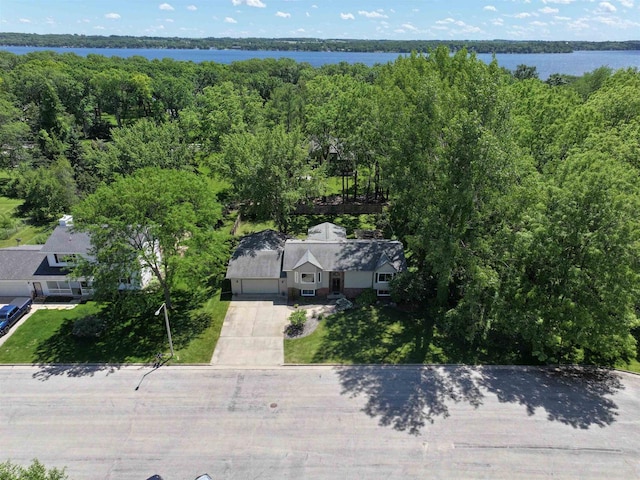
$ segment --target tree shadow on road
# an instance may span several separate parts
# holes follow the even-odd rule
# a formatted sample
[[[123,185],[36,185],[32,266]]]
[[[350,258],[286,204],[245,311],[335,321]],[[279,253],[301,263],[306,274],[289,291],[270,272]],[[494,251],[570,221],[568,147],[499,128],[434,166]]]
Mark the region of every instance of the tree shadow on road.
[[[448,418],[449,414],[449,404],[465,401],[477,408],[482,404],[484,395],[478,386],[477,373],[473,368],[463,366],[450,368],[420,367],[400,367],[356,366],[339,368],[338,373],[343,389],[342,393],[354,397],[362,395],[367,396],[367,402],[363,410],[369,417],[380,417],[379,423],[383,426],[391,426],[395,429],[417,435],[427,423],[433,424],[436,417]]]
[[[566,367],[530,368],[482,368],[481,387],[497,397],[501,403],[516,403],[525,406],[528,415],[534,415],[539,408],[546,412],[548,421],[557,421],[576,428],[587,429],[593,426],[607,427],[616,421],[618,407],[611,397],[624,388],[619,376],[615,371],[592,367],[567,366]]]
[[[558,421],[576,428],[586,429],[592,426],[605,427],[615,422],[618,408],[615,402],[609,397],[624,388],[618,375],[612,371],[601,369],[574,367],[558,368],[450,366],[444,367],[411,366],[401,367],[356,366],[338,368],[337,372],[343,389],[342,393],[353,397],[364,396],[367,400],[362,412],[373,418],[379,418],[380,426],[390,426],[399,431],[405,431],[412,435],[419,435],[427,424],[433,424],[438,417],[445,419],[450,416],[450,406],[465,402],[478,410],[487,396],[495,395],[499,402],[524,405],[528,415],[534,415],[540,407],[546,412],[548,421]]]

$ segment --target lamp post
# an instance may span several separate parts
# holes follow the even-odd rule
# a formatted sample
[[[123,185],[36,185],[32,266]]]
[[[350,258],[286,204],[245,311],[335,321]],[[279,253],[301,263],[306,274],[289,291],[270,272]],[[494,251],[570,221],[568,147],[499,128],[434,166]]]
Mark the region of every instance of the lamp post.
[[[172,358],[174,356],[174,352],[171,334],[166,303],[163,303],[158,309],[155,313],[155,317],[159,315],[161,310],[164,309],[164,315],[167,331],[170,349]]]

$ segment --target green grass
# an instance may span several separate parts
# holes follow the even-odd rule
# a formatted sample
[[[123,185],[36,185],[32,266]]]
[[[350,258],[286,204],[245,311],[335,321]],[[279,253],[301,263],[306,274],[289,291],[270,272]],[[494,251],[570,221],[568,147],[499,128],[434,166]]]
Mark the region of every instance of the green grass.
[[[639,373],[640,373],[640,361],[637,360],[639,359],[632,359],[628,364],[623,362],[616,364],[616,367],[620,369],[634,372]]]
[[[330,316],[322,320],[314,333],[301,339],[285,340],[285,363],[333,363],[350,364],[354,363],[375,364],[391,364],[437,362],[442,362],[447,360],[438,349],[430,345],[431,333],[426,337],[422,332],[432,332],[431,328],[424,328],[426,322],[420,316],[390,308],[373,306],[357,308]]]
[[[22,220],[20,226],[5,239],[0,239],[0,248],[11,247],[18,245],[18,238],[21,244],[36,244],[37,237],[44,233],[51,232],[51,227],[47,225],[43,226],[34,226],[29,224]],[[24,201],[0,196],[0,215],[7,216],[19,219],[17,211],[19,207]]]
[[[272,220],[260,221],[241,220],[240,224],[236,232],[236,236],[240,237],[251,233],[255,233],[263,230],[270,229],[277,230],[275,224]]]
[[[99,305],[92,301],[69,310],[41,310],[36,312],[22,325],[18,328],[0,349],[0,363],[17,363],[38,364],[61,363],[149,363],[158,351],[169,352],[164,316],[155,316],[154,312],[161,302],[156,295],[140,294],[131,297],[131,301],[118,304]],[[193,300],[186,296],[176,295],[174,307],[169,313],[169,317],[176,356],[171,363],[209,363],[219,335],[229,302],[221,301],[218,293],[201,305],[193,305]],[[106,331],[97,339],[76,338],[72,333],[74,321],[89,315],[98,315],[108,323]]]
[[[209,326],[201,333],[192,338],[190,342],[176,352],[176,363],[209,363],[212,357],[214,349],[219,338],[223,323],[230,301],[229,299],[221,299],[219,290],[215,296],[208,300],[200,310],[210,315],[212,320]]]

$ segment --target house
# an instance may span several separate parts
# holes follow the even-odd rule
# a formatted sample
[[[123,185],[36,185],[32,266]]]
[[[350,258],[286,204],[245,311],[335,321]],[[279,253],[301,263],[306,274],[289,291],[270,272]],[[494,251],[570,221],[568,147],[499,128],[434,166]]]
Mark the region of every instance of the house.
[[[287,290],[286,277],[281,270],[286,236],[273,230],[266,230],[243,237],[230,259],[226,276],[231,282],[231,287],[233,295],[252,294],[273,294],[286,295]]]
[[[244,237],[231,259],[227,271],[227,278],[231,280],[233,294],[277,294],[294,298],[299,296],[312,297],[324,297],[341,294],[353,298],[366,289],[374,289],[380,297],[390,296],[389,283],[394,276],[407,268],[402,242],[383,239],[347,239],[345,228],[329,223],[324,223],[310,228],[306,239],[288,239],[272,231],[266,231]]]
[[[92,294],[90,283],[84,279],[71,277],[69,273],[77,257],[82,256],[87,257],[91,244],[88,234],[72,231],[72,217],[64,216],[44,245],[25,245],[0,249],[0,297],[12,297],[23,296],[40,297],[55,296],[86,297]]]

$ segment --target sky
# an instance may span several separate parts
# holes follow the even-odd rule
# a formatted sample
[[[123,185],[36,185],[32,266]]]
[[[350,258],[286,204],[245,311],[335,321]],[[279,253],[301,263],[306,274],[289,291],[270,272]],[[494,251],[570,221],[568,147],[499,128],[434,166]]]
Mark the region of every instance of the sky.
[[[118,35],[184,37],[259,37],[272,38],[293,37],[414,40],[436,39],[475,40],[505,39],[516,40],[640,40],[640,0],[395,0],[72,0],[0,0],[0,31],[30,33],[70,33],[90,35]]]

